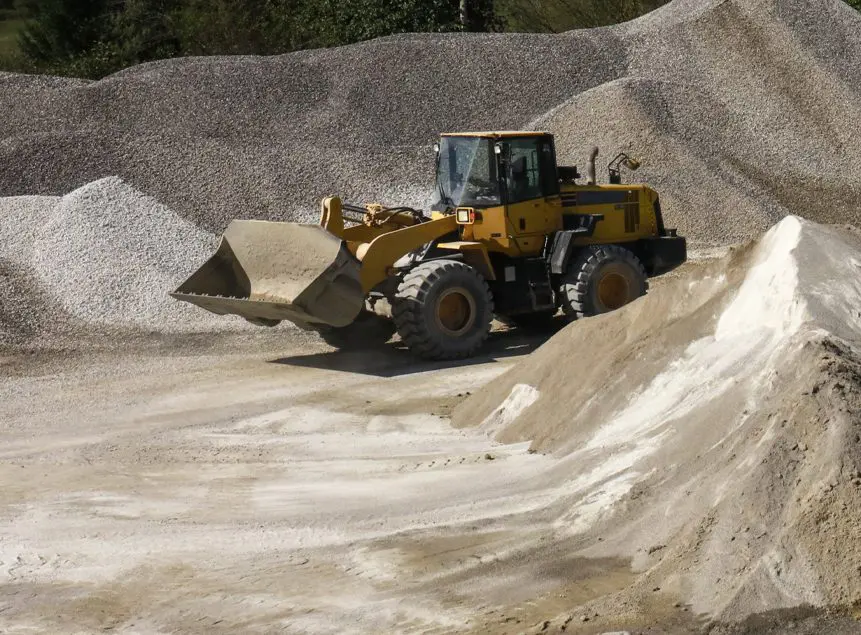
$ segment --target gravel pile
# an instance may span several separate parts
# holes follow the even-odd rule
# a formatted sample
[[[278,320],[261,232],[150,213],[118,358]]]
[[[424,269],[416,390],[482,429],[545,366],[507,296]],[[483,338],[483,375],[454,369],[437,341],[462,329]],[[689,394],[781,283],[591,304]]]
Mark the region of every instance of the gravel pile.
[[[597,31],[556,38],[542,35],[406,35],[353,46],[267,58],[241,57],[172,60],[136,67],[97,83],[83,84],[24,77],[0,77],[0,194],[62,194],[103,176],[118,175],[211,231],[221,231],[233,217],[295,219],[316,217],[321,196],[338,192],[352,199],[379,198],[418,203],[427,196],[427,178],[434,165],[430,146],[441,130],[477,127],[518,127],[574,94],[615,78],[624,66],[617,53],[621,44],[612,33]],[[595,62],[592,72],[583,70],[583,58]]]
[[[0,346],[29,344],[38,338],[52,331],[54,325],[61,323],[57,318],[59,313],[53,300],[44,293],[37,281],[32,277],[24,267],[0,257],[0,313]]]
[[[737,0],[721,2],[675,2],[641,20],[619,27],[627,44],[630,63],[625,78],[580,94],[532,124],[558,133],[560,153],[564,160],[575,160],[587,138],[609,151],[619,147],[642,158],[645,166],[636,177],[652,184],[663,194],[665,207],[685,234],[702,241],[721,243],[739,241],[761,232],[790,212],[822,222],[861,222],[861,149],[856,131],[861,127],[861,16],[840,1],[790,1]]]
[[[426,201],[432,164],[430,147],[439,131],[540,126],[559,134],[562,159],[582,164],[592,143],[601,144],[604,158],[621,148],[646,160],[639,177],[661,188],[669,221],[700,242],[724,243],[744,239],[791,211],[820,221],[857,219],[861,208],[860,145],[851,137],[861,125],[861,17],[839,0],[676,0],[652,14],[621,26],[556,35],[476,34],[403,35],[335,49],[301,52],[278,57],[241,57],[169,60],[133,68],[98,82],[0,75],[0,195],[39,194],[61,195],[98,178],[116,174],[211,232],[220,232],[231,218],[313,219],[320,197],[337,192],[352,200],[379,199],[423,205]]]
[[[65,323],[59,304],[44,291],[33,271],[33,260],[41,228],[48,222],[60,199],[52,197],[23,196],[0,199],[0,344],[24,344],[53,330],[54,326]]]
[[[18,343],[44,333],[66,331],[81,326],[151,329],[165,332],[228,325],[234,323],[177,302],[167,295],[214,251],[218,239],[116,178],[108,178],[87,185],[64,197],[13,197],[0,199],[0,275],[5,283],[0,288],[0,343]]]
[[[543,485],[556,493],[533,515],[536,526],[546,523],[574,541],[570,558],[626,558],[642,575],[631,588],[586,610],[619,616],[636,606],[666,599],[718,619],[741,620],[749,614],[804,605],[847,606],[861,598],[861,558],[857,522],[861,509],[861,321],[857,309],[861,295],[856,263],[861,262],[861,242],[855,235],[788,217],[755,245],[663,285],[619,312],[571,325],[502,377],[489,384],[455,411],[455,421],[467,427],[479,424],[501,442],[531,441],[533,450],[556,456],[557,462],[544,477]]]

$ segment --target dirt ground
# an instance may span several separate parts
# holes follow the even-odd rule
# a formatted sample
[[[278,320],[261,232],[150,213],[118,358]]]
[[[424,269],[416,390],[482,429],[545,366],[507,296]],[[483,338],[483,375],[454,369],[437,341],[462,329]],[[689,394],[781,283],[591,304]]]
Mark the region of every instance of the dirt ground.
[[[548,496],[540,477],[553,459],[528,452],[528,444],[500,445],[475,430],[452,429],[447,418],[453,407],[540,344],[546,336],[496,332],[485,357],[455,364],[418,363],[393,345],[374,353],[334,353],[323,343],[285,330],[266,334],[170,338],[129,338],[123,349],[73,350],[3,355],[0,469],[0,632],[486,632],[606,632],[691,633],[718,628],[666,595],[602,615],[577,608],[627,588],[635,579],[629,561],[572,557],[573,545],[560,540],[540,508]],[[838,616],[833,624],[854,628],[854,620]]]
[[[510,618],[510,610],[563,587],[583,597],[623,587],[630,576],[626,563],[596,562],[539,574],[531,564],[506,555],[515,546],[542,533],[523,516],[532,499],[522,477],[541,470],[545,457],[528,454],[526,444],[502,446],[481,435],[451,428],[446,417],[454,405],[536,346],[541,338],[497,334],[486,356],[461,365],[417,364],[403,351],[391,348],[375,353],[334,353],[323,344],[282,331],[266,335],[166,340],[130,339],[124,351],[8,353],[2,358],[2,424],[0,515],[0,631],[257,632],[285,629],[294,632],[349,632],[391,630],[462,630]],[[508,575],[529,569],[523,584],[511,584]],[[505,560],[506,575],[498,580],[499,559]]]
[[[680,633],[857,632],[859,608],[773,612],[733,625],[714,623],[667,590],[630,593],[646,580],[628,558],[584,557],[578,539],[559,529],[559,503],[571,495],[560,483],[556,458],[530,450],[530,442],[502,445],[485,426],[453,428],[448,417],[456,406],[509,369],[551,336],[497,327],[483,356],[456,364],[418,362],[395,343],[370,352],[335,352],[314,336],[288,329],[212,335],[92,335],[54,349],[0,351],[0,436],[0,632],[308,632]],[[685,271],[655,281],[654,289],[670,283]]]

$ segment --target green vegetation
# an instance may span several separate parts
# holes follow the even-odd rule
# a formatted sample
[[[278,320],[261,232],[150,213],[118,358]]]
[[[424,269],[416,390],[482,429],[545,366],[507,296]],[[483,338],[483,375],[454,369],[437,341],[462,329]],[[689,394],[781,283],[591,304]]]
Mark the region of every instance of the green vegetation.
[[[6,18],[0,18],[0,55],[7,53],[13,53],[18,50],[18,35],[22,28],[24,23],[22,19]]]
[[[301,49],[340,45],[400,32],[479,31],[501,30],[502,24],[495,13],[492,0],[0,0],[0,30],[5,48],[0,50],[0,69],[92,77],[100,77],[132,64],[173,56],[228,54],[277,54]]]
[[[575,29],[604,26],[630,20],[645,14],[666,3],[668,0],[500,0],[499,9],[507,25],[507,30],[534,32],[562,32]]]
[[[5,14],[0,10],[0,71],[7,70],[20,70],[24,64],[18,43],[18,38],[25,22],[13,14]]]
[[[401,32],[481,31],[554,32],[606,25],[632,19],[664,4],[668,0],[0,0],[0,69],[97,78],[133,64],[174,56],[227,54],[277,54],[301,49],[341,45]],[[861,0],[846,0],[852,6],[861,11]]]
[[[0,60],[10,55],[14,55],[18,50],[17,37],[23,25],[23,21],[20,17],[15,7],[14,0],[0,0]]]

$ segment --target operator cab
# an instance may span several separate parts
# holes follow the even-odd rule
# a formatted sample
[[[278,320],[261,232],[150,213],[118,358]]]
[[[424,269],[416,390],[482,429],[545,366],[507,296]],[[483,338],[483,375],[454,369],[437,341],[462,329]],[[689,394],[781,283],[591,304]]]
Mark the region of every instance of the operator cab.
[[[444,134],[436,146],[436,173],[433,211],[445,211],[460,207],[482,209],[559,195],[559,185],[553,136],[546,132],[492,132]]]

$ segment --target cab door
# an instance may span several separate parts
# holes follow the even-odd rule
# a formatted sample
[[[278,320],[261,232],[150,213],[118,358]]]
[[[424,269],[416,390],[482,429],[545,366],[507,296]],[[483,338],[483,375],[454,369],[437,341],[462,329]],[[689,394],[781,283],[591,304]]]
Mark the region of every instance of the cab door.
[[[536,255],[543,250],[545,235],[561,228],[561,203],[558,180],[556,174],[556,161],[552,138],[537,136],[507,139],[503,144],[501,172],[503,176],[507,228],[512,244],[520,255]]]

